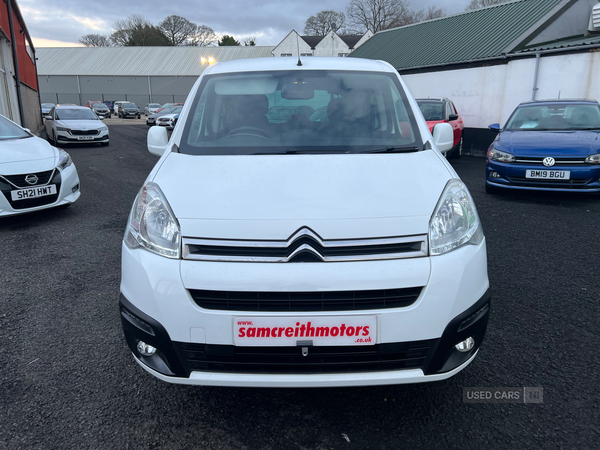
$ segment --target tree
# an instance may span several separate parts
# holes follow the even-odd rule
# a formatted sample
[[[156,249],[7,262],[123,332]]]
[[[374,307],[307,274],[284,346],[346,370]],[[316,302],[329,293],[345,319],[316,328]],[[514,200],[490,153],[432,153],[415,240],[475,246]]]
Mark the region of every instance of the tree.
[[[234,36],[224,35],[218,43],[219,46],[240,46],[240,42],[236,40],[235,40]]]
[[[213,29],[205,25],[198,25],[195,32],[186,43],[186,45],[195,46],[202,46],[200,47],[210,46],[218,42],[218,38]]]
[[[242,40],[242,45],[245,46],[255,46],[257,41],[257,40],[256,36],[248,36]]]
[[[345,14],[342,12],[337,12],[333,10],[323,10],[308,18],[305,23],[304,34],[312,36],[324,36],[332,30],[336,32],[344,27],[346,18]]]
[[[107,47],[111,46],[110,37],[105,35],[97,34],[87,34],[80,37],[77,42],[87,47]]]
[[[352,0],[346,10],[346,15],[351,23],[358,31],[363,32],[368,30],[374,33],[383,30],[400,26],[407,24],[407,19],[411,10],[408,5],[408,0]]]
[[[169,40],[173,46],[179,46],[183,45],[196,34],[198,27],[196,24],[191,22],[185,18],[177,15],[172,15],[165,18],[158,26],[163,33]]]
[[[114,45],[121,46],[168,46],[172,43],[159,28],[153,25],[142,16],[135,14],[125,19],[117,21],[113,26],[113,32],[110,38]]]
[[[417,11],[408,11],[405,17],[405,21],[404,25],[426,21],[444,17],[446,13],[445,9],[434,6],[430,6],[429,8]]]
[[[149,24],[147,24],[141,27],[136,27],[132,32],[130,39],[126,45],[129,46],[172,46],[171,42],[165,34],[161,31],[159,27]]]
[[[465,10],[472,10],[479,9],[484,7],[491,6],[507,2],[508,0],[471,0],[471,3],[467,6]]]

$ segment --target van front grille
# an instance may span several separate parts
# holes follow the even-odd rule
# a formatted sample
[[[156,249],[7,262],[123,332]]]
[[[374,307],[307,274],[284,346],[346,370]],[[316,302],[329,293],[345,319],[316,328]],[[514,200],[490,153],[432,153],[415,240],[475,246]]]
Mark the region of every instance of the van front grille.
[[[295,312],[318,311],[351,311],[381,309],[398,308],[410,306],[417,300],[423,288],[418,287],[395,289],[358,291],[306,292],[245,292],[200,290],[190,289],[189,291],[195,303],[202,308],[213,310],[246,311]]]

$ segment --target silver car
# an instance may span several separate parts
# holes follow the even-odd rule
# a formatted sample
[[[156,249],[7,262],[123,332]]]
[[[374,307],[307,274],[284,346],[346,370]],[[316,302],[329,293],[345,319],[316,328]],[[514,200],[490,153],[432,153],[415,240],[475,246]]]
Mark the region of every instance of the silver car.
[[[161,105],[157,103],[150,103],[144,107],[144,113],[147,117],[148,116],[157,112],[161,107]]]

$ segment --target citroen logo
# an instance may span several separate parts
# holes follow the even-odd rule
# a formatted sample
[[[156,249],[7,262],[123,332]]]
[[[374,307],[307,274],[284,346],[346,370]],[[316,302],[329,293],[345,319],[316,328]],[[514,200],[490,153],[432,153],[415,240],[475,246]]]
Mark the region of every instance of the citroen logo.
[[[289,247],[300,242],[300,244],[288,257],[288,261],[303,253],[308,253],[322,261],[325,260],[318,250],[314,246],[322,247],[322,238],[308,227],[303,227],[296,231],[287,241]]]
[[[550,167],[554,166],[556,162],[554,158],[550,157],[545,157],[543,161],[544,166],[549,167]]]
[[[36,175],[32,174],[25,176],[25,180],[28,184],[33,185],[34,185],[38,182],[38,178]]]

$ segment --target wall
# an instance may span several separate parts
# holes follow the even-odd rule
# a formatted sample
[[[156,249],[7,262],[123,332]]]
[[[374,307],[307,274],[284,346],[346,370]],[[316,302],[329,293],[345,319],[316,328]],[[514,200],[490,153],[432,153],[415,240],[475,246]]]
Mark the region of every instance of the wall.
[[[313,52],[309,45],[293,30],[274,48],[273,52],[273,56],[277,57],[281,57],[281,54],[291,54],[297,58],[298,56],[298,47],[301,53],[313,53]]]
[[[17,123],[20,123],[18,104],[14,79],[14,70],[10,43],[0,32],[0,114],[1,114]]]
[[[489,124],[496,123],[504,124],[514,109],[521,103],[532,99],[535,65],[535,58],[512,60],[507,64],[484,67],[417,74],[403,75],[404,79],[415,98],[449,97],[455,104],[464,121],[466,128],[486,129]],[[600,100],[600,52],[594,51],[584,53],[541,56],[536,99],[558,98],[560,93],[560,98],[587,98]],[[484,142],[474,142],[473,148],[487,146]],[[493,140],[494,135],[483,133],[484,139]],[[468,129],[464,137],[468,139]]]
[[[24,30],[24,24],[21,24],[15,12],[13,2],[13,8],[12,12],[15,37],[17,49],[17,56],[19,63],[19,72],[21,81],[31,87],[37,90],[37,83],[35,65],[27,50],[27,35]],[[10,41],[10,32],[8,16],[7,5],[5,2],[0,2],[0,28],[5,34]]]
[[[28,36],[14,9],[12,14],[21,86],[21,93],[23,105],[23,114],[26,122],[22,125],[19,111],[15,73],[12,51],[7,2],[0,2],[0,113],[17,123],[28,128],[34,133],[39,133],[42,128],[41,111],[37,91],[37,80],[35,64],[32,58],[34,48],[30,47],[28,53],[29,40]]]
[[[142,108],[149,103],[183,102],[197,79],[195,76],[174,77],[120,76],[79,76],[79,81],[77,75],[65,76],[43,76],[39,77],[40,94],[42,102],[61,103],[73,103],[83,105],[90,100],[110,101],[125,100],[130,101]]]
[[[337,34],[332,31],[330,31],[317,45],[314,52],[315,56],[338,57],[340,53],[347,54],[351,52],[348,46]]]
[[[21,85],[21,91],[23,106],[25,113],[25,123],[23,126],[30,129],[33,133],[38,134],[40,133],[43,127],[43,123],[41,113],[41,108],[37,91],[25,85]]]

